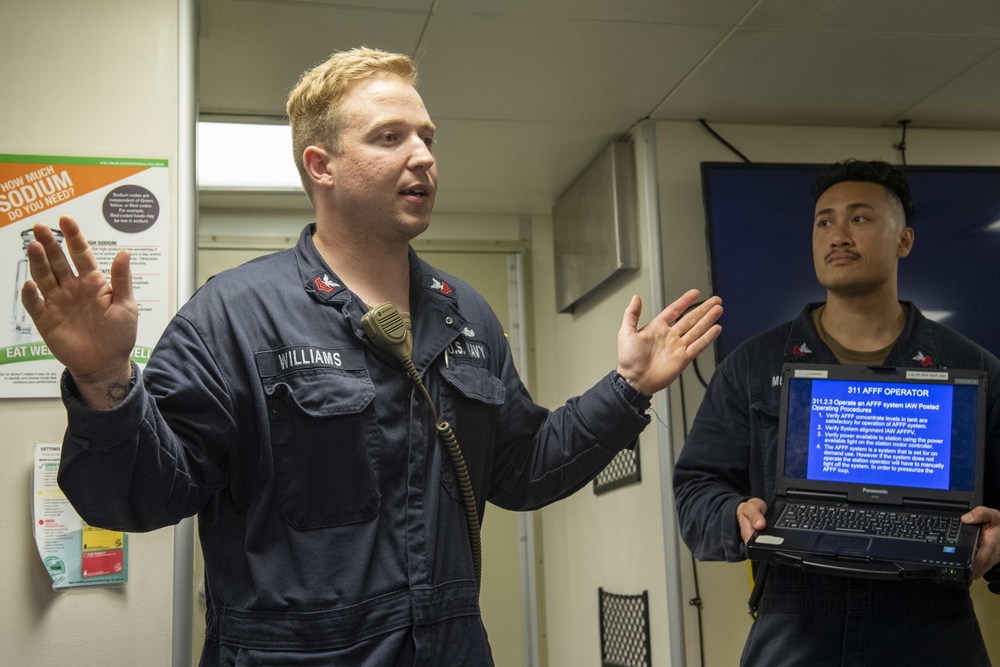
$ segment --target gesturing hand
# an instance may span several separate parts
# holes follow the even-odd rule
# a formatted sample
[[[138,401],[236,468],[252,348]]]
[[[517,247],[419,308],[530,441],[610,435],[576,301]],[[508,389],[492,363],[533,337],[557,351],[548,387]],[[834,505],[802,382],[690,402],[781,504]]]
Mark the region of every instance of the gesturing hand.
[[[618,337],[618,371],[633,387],[650,396],[668,385],[686,368],[689,363],[719,335],[721,328],[716,322],[722,314],[721,298],[713,296],[681,317],[685,310],[695,303],[700,293],[696,290],[690,290],[662,311],[641,329],[637,329],[642,303],[638,296],[633,296],[624,314]]]
[[[68,368],[85,400],[92,407],[109,407],[107,397],[110,387],[116,383],[127,386],[131,374],[129,360],[136,340],[138,312],[132,289],[128,251],[120,251],[112,262],[110,283],[99,269],[97,262],[78,224],[71,218],[63,216],[59,222],[74,270],[49,227],[41,223],[34,226],[35,241],[27,247],[31,277],[22,288],[21,300],[35,327],[55,357]]]

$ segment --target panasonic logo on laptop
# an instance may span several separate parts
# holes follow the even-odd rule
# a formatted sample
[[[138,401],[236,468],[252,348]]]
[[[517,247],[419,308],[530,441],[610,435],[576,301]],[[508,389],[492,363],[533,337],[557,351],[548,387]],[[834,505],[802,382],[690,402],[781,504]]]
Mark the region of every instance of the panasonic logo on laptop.
[[[863,487],[862,490],[864,493],[877,494],[888,494],[888,490],[883,488],[881,489],[874,489]]]

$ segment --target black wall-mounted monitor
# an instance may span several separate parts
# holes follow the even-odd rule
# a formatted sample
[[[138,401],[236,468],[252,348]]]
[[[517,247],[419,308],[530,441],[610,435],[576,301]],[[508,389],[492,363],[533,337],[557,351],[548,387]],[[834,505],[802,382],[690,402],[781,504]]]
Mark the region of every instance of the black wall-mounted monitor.
[[[722,296],[725,310],[722,334],[716,342],[716,361],[720,361],[745,339],[795,317],[808,301],[825,301],[825,291],[817,282],[813,268],[811,238],[816,181],[829,165],[702,162],[702,177],[713,293]],[[1000,167],[949,167],[901,166],[909,179],[916,212],[909,224],[916,230],[913,251],[899,263],[899,299],[913,301],[928,317],[947,325],[1000,356]]]

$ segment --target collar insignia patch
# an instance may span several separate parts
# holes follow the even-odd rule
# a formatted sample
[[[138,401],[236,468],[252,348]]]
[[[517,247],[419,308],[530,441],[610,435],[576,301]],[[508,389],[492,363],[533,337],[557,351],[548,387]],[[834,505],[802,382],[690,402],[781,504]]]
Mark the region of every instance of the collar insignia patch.
[[[792,347],[792,353],[795,357],[800,358],[807,356],[807,355],[812,354],[812,350],[808,347],[806,341]]]
[[[324,275],[316,277],[313,281],[314,286],[318,291],[326,293],[331,293],[341,286],[338,283],[334,282],[325,274]]]
[[[453,288],[445,282],[437,279],[438,278],[431,277],[431,281],[429,285],[430,289],[438,291],[445,295],[449,295],[453,293]]]

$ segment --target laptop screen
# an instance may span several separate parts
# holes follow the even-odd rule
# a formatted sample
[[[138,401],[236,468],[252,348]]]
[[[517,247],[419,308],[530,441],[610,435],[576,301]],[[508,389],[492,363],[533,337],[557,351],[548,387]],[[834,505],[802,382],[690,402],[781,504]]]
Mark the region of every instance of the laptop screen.
[[[976,460],[980,426],[980,392],[985,382],[973,377],[956,377],[954,372],[898,369],[894,371],[842,366],[823,369],[803,367],[785,375],[784,477],[820,483],[847,483],[867,486],[966,492],[976,491]]]

